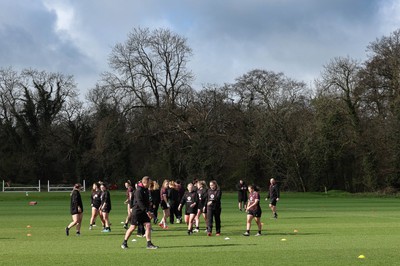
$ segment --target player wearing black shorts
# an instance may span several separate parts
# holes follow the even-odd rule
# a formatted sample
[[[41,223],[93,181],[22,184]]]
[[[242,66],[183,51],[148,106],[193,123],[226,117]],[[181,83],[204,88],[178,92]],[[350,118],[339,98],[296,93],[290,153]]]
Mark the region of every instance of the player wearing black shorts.
[[[258,233],[254,236],[261,236],[261,228],[262,230],[261,217],[262,211],[260,205],[260,194],[256,191],[255,190],[255,186],[253,185],[249,185],[251,186],[248,186],[249,195],[249,199],[247,209],[246,207],[247,215],[246,232],[242,235],[246,236],[250,236],[251,223],[253,219],[254,218],[258,226]]]
[[[102,191],[100,190],[100,186],[96,181],[92,186],[91,199],[91,203],[92,213],[90,221],[89,230],[92,230],[93,226],[95,226],[95,222],[98,214],[104,227],[104,221],[102,215],[99,215],[100,211],[99,211],[101,203],[101,197]]]
[[[236,186],[236,188],[238,192],[238,207],[241,212],[243,207],[245,209],[246,209],[247,199],[248,201],[247,192],[248,189],[246,184],[243,180],[239,180],[239,182]]]
[[[121,246],[124,249],[128,248],[127,242],[132,233],[136,228],[137,224],[143,224],[145,228],[145,235],[147,242],[147,249],[157,249],[158,247],[152,244],[151,239],[151,222],[152,215],[150,211],[150,205],[151,203],[149,199],[149,191],[148,189],[151,181],[149,177],[146,176],[142,178],[141,183],[137,188],[134,195],[134,204],[132,209],[132,213],[130,221],[131,224],[125,234],[124,240]]]
[[[222,195],[221,191],[218,186],[217,182],[214,180],[209,182],[210,188],[207,192],[207,197],[206,201],[207,203],[206,207],[207,211],[207,235],[210,236],[212,235],[213,220],[215,217],[215,222],[216,236],[220,236],[221,222],[220,216],[221,214],[221,195]]]
[[[169,218],[170,214],[170,206],[168,200],[168,194],[169,184],[169,180],[165,179],[167,180],[164,180],[160,191],[160,195],[161,201],[160,205],[162,210],[163,210],[163,217],[158,225],[164,229],[168,229],[167,220]]]
[[[80,189],[81,185],[79,184],[75,184],[72,193],[71,191],[70,211],[73,220],[65,229],[67,237],[68,235],[69,237],[69,229],[76,225],[76,233],[79,237],[80,233],[80,231],[83,215],[83,205],[80,193]]]
[[[203,208],[206,206],[207,192],[207,185],[205,181],[203,180],[201,181],[197,181],[197,188],[195,191],[197,192],[199,201],[198,202],[198,210],[197,214],[195,218],[195,222],[196,228],[192,231],[195,232],[199,232],[200,228],[199,227],[200,216],[203,215],[203,217],[206,223],[207,223],[207,212],[206,208]]]
[[[198,196],[197,192],[193,191],[193,185],[194,184],[190,183],[187,186],[187,190],[184,194],[178,207],[178,210],[181,210],[183,205],[185,205],[185,221],[188,226],[188,235],[191,235],[193,232],[193,221],[197,213],[198,209]]]
[[[277,181],[273,178],[271,178],[270,181],[269,192],[267,197],[267,201],[269,198],[270,204],[269,202],[269,206],[273,214],[273,218],[277,219],[278,217],[278,215],[276,211],[276,207],[278,200],[279,202],[280,193],[278,185],[276,182]]]
[[[109,216],[109,214],[112,208],[111,203],[111,199],[109,190],[107,189],[107,185],[103,183],[102,183],[100,187],[102,192],[101,199],[101,204],[100,208],[102,217],[103,215],[104,223],[104,230],[103,228],[102,232],[111,232]]]
[[[128,229],[128,225],[129,219],[131,215],[131,209],[132,207],[131,202],[133,195],[134,190],[129,179],[125,182],[126,194],[126,199],[123,203],[127,205],[127,216],[125,220],[124,226],[124,229]]]

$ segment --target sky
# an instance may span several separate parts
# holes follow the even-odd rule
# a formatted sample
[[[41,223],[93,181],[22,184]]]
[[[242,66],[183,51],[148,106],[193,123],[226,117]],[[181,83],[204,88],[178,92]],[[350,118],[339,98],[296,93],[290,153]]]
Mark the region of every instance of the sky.
[[[82,97],[100,80],[100,74],[109,70],[108,58],[115,44],[126,42],[129,32],[138,27],[153,29],[166,28],[187,39],[188,46],[194,51],[187,66],[195,75],[194,88],[201,89],[203,85],[233,83],[235,79],[254,69],[282,72],[288,77],[311,84],[313,80],[319,77],[324,65],[336,57],[349,57],[362,61],[368,57],[366,51],[368,44],[400,28],[400,0],[0,0],[0,68],[12,67],[15,71],[30,68],[69,75],[73,75],[79,92]]]

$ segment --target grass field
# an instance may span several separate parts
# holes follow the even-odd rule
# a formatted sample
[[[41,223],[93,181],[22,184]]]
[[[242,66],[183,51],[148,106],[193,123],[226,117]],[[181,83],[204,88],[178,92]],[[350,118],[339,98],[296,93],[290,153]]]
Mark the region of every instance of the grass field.
[[[110,215],[113,224],[111,233],[102,233],[99,225],[90,232],[88,228],[90,213],[90,193],[82,193],[85,208],[83,225],[80,237],[75,236],[73,228],[70,236],[66,238],[64,228],[71,220],[69,213],[69,193],[29,193],[29,197],[22,193],[0,193],[0,248],[1,252],[0,265],[160,265],[358,265],[399,265],[400,227],[400,198],[388,198],[366,197],[336,194],[282,193],[278,206],[279,220],[271,219],[271,213],[267,206],[267,202],[262,201],[264,229],[262,237],[254,237],[256,226],[253,222],[251,237],[244,237],[246,214],[237,210],[236,193],[224,193],[222,203],[222,236],[207,237],[203,231],[187,237],[185,224],[172,224],[169,230],[161,230],[158,226],[154,226],[153,243],[161,247],[157,250],[146,250],[145,239],[134,236],[128,241],[129,249],[123,251],[120,247],[125,232],[121,224],[125,217],[124,192],[111,192],[113,209]],[[28,201],[38,201],[37,206],[29,206]],[[358,255],[364,255],[366,259],[359,259]]]

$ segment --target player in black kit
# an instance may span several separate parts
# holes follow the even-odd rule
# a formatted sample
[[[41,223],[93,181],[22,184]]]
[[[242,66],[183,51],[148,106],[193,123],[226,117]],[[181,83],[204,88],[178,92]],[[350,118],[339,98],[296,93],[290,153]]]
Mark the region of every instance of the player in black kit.
[[[101,214],[103,217],[105,225],[104,226],[105,228],[101,231],[104,232],[111,232],[109,216],[109,214],[112,208],[111,207],[111,199],[109,191],[106,184],[102,183],[100,187],[102,191],[101,200],[101,207],[100,205]]]
[[[216,236],[220,236],[221,222],[220,216],[221,214],[221,191],[218,186],[217,182],[214,180],[209,182],[210,188],[207,192],[207,197],[206,201],[207,203],[205,208],[207,208],[207,235],[210,236],[212,235],[213,220],[215,217],[215,222]]]
[[[185,205],[185,221],[188,226],[188,235],[191,235],[193,232],[193,222],[198,210],[198,195],[196,191],[193,191],[193,184],[189,183],[187,186],[188,191],[186,191],[182,198],[178,208],[179,212],[181,210],[183,205]]]
[[[140,184],[137,188],[134,195],[134,204],[132,209],[132,213],[130,222],[131,224],[125,234],[124,240],[121,246],[124,249],[128,248],[127,242],[132,233],[136,228],[137,224],[143,224],[145,228],[145,235],[147,242],[147,249],[156,249],[159,247],[152,244],[151,239],[151,222],[152,214],[150,210],[150,205],[151,203],[149,199],[149,191],[148,189],[151,181],[149,177],[145,175],[142,179]]]
[[[280,193],[278,185],[276,182],[277,181],[273,178],[271,178],[270,181],[269,192],[267,197],[267,201],[269,198],[270,203],[269,206],[273,214],[273,216],[276,220],[278,217],[278,215],[276,211],[276,207],[278,200],[279,202]]]
[[[75,184],[72,192],[71,193],[70,213],[71,213],[73,221],[66,227],[65,232],[66,230],[66,235],[69,236],[69,229],[76,225],[76,233],[79,237],[80,233],[80,231],[83,215],[83,205],[80,193],[80,189],[81,185],[79,184]]]
[[[91,200],[92,214],[90,219],[89,230],[92,230],[93,226],[95,226],[95,223],[97,216],[99,216],[102,222],[103,227],[104,225],[104,221],[102,215],[99,215],[100,214],[101,196],[102,192],[100,189],[100,185],[96,182],[92,184]]]

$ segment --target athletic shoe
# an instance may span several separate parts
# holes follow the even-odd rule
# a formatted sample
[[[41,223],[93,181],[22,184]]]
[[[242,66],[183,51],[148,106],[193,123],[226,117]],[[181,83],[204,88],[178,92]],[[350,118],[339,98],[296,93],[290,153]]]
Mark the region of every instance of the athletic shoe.
[[[255,234],[255,236],[262,236],[260,235],[262,234],[259,233]]]
[[[158,249],[158,246],[156,246],[151,243],[152,244],[147,245],[147,249]]]
[[[197,229],[193,229],[193,233],[194,231],[196,233],[200,231]]]
[[[212,234],[213,233],[209,232],[208,231],[207,236],[212,236]]]
[[[80,232],[76,232],[76,236],[80,236]]]
[[[193,233],[191,231],[187,231],[187,234],[190,235]]]
[[[166,225],[162,227],[164,228],[162,229],[166,229],[166,230],[170,228]]]
[[[69,236],[69,228],[67,227],[65,228],[66,236]]]
[[[164,227],[163,223],[159,223],[159,225],[161,228],[165,228]]]
[[[251,235],[247,232],[243,233],[243,236],[249,236]]]
[[[239,211],[242,211],[242,209],[239,209]]]
[[[112,231],[109,229],[103,229],[102,232],[104,233],[108,233]]]
[[[124,224],[123,228],[126,230],[128,229],[128,224]]]
[[[127,249],[128,247],[127,243],[122,243],[121,246],[122,249]]]
[[[157,224],[158,220],[158,218],[154,218],[154,224]]]
[[[274,215],[275,220],[276,219],[278,218],[278,214],[276,212]]]
[[[92,230],[92,225],[90,225],[89,228],[89,230]]]
[[[220,233],[216,233],[216,236],[220,236],[221,234]]]

